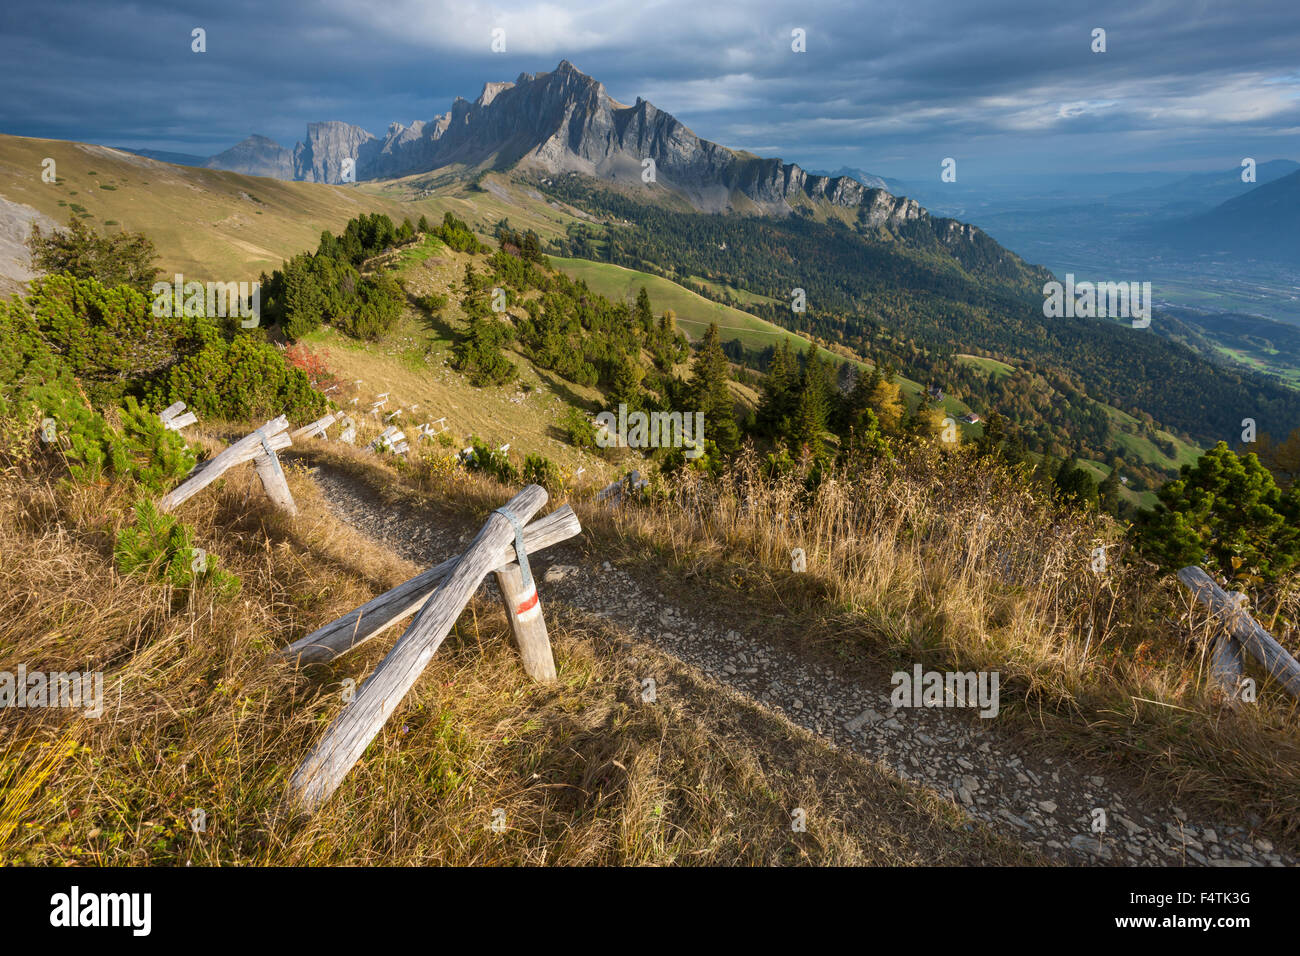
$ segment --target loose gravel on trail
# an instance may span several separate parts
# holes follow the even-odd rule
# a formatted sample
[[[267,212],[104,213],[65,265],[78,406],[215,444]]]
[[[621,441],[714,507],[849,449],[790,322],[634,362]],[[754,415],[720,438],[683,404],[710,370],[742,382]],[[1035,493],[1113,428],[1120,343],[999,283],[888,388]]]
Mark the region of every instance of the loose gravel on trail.
[[[663,650],[718,684],[724,685],[826,740],[957,802],[973,818],[1051,859],[1076,864],[1171,866],[1287,866],[1298,862],[1242,823],[1194,819],[1180,808],[1141,797],[1123,782],[1078,769],[1058,758],[1019,752],[1014,735],[1000,733],[995,723],[949,708],[892,708],[888,673],[875,680],[848,677],[760,635],[745,633],[743,621],[719,620],[708,606],[680,606],[654,586],[569,542],[536,555],[531,561],[548,614],[564,613],[604,619],[631,636]],[[478,529],[467,524],[455,526],[414,504],[379,504],[367,485],[325,465],[309,471],[337,516],[415,563],[428,566],[459,552]],[[1105,812],[1104,833],[1094,832],[1099,809]]]

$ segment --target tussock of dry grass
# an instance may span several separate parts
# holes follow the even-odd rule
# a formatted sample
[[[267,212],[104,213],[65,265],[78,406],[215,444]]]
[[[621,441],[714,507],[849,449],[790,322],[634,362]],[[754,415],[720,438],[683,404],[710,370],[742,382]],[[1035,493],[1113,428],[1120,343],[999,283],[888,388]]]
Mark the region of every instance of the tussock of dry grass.
[[[418,570],[333,519],[299,467],[287,467],[301,513],[292,521],[271,510],[245,466],[179,509],[197,542],[243,579],[238,597],[180,592],[112,569],[112,532],[128,518],[131,502],[115,490],[9,476],[0,488],[0,670],[104,670],[106,713],[97,720],[63,709],[7,711],[0,725],[0,858],[9,863],[182,864],[517,864],[1002,863],[1022,861],[1021,853],[967,823],[955,809],[839,753],[660,659],[661,704],[640,703],[638,674],[612,631],[550,615],[560,681],[544,688],[524,677],[499,607],[476,598],[425,674],[322,812],[308,821],[291,819],[282,808],[287,777],[340,709],[343,681],[362,681],[392,642],[380,640],[330,666],[301,670],[278,659],[276,649]],[[791,832],[790,810],[808,810],[808,833]],[[190,813],[206,812],[206,833],[191,832]],[[505,812],[503,833],[490,829],[497,808]]]

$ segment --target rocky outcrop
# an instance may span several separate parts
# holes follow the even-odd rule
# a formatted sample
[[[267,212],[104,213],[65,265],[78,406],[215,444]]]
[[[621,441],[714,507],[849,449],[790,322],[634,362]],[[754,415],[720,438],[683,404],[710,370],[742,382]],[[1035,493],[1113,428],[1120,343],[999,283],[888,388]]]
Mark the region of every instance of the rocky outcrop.
[[[227,150],[208,159],[203,163],[205,167],[252,175],[288,180],[295,178],[295,173],[292,153],[269,138],[255,134]]]
[[[336,183],[371,178],[363,172],[379,149],[376,138],[363,128],[338,121],[309,123],[306,142],[297,144],[293,152],[294,179],[311,182]]]

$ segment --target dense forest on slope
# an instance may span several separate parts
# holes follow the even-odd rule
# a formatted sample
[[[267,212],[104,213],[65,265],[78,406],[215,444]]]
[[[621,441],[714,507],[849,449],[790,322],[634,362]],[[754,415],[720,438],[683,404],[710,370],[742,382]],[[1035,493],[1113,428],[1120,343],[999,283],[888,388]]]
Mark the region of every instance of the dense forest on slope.
[[[1102,457],[1108,444],[1103,421],[1087,398],[1114,406],[1140,419],[1151,419],[1202,444],[1240,437],[1243,417],[1256,419],[1259,430],[1284,435],[1300,420],[1300,394],[1269,378],[1213,364],[1181,344],[1113,320],[1043,317],[1042,283],[1050,274],[1024,265],[992,241],[941,241],[934,230],[910,222],[892,232],[797,214],[784,219],[671,212],[570,175],[543,187],[557,197],[614,219],[612,225],[572,227],[568,238],[555,244],[556,253],[603,260],[663,274],[713,299],[720,284],[747,294],[744,308],[786,327],[850,346],[871,361],[892,363],[912,378],[940,385],[986,415],[1004,414],[1031,450],[1049,451],[1051,438],[1089,457]],[[1044,383],[1044,405],[1013,401],[994,378],[955,360],[965,352],[997,356]],[[795,288],[806,292],[807,310],[795,313],[790,306]]]

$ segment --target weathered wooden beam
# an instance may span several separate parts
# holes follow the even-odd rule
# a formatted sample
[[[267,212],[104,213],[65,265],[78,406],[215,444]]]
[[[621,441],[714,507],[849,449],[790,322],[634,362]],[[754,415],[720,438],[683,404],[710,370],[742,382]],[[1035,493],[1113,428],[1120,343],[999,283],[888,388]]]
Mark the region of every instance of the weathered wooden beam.
[[[178,401],[169,406],[158,415],[163,424],[168,422],[186,409],[186,403],[182,401]]]
[[[291,800],[300,809],[312,811],[330,797],[427,666],[486,574],[493,569],[503,548],[515,539],[512,523],[504,515],[494,512],[431,598],[418,613],[408,629],[326,731],[323,738],[299,766],[290,781]],[[545,504],[548,495],[540,485],[529,485],[506,505],[522,526]]]
[[[1279,682],[1291,696],[1300,698],[1300,663],[1292,656],[1200,567],[1189,566],[1180,570],[1177,575],[1180,581],[1191,590],[1196,599],[1210,608],[1240,646],[1260,663],[1268,674]],[[1226,661],[1220,666],[1231,667]]]
[[[639,470],[633,470],[629,474],[605,487],[596,496],[597,501],[610,500],[619,504],[629,491],[638,490],[647,486],[649,482],[640,478]]]
[[[191,412],[182,413],[164,421],[165,428],[175,431],[179,433],[183,428],[198,423],[197,416]]]
[[[520,654],[525,672],[537,682],[549,682],[555,680],[557,676],[553,655],[535,581],[531,579],[525,589],[520,565],[513,562],[494,571],[508,620]]]
[[[453,557],[409,580],[298,640],[281,651],[284,656],[304,664],[327,662],[368,641],[421,608],[454,567],[459,558]],[[524,527],[525,550],[531,555],[580,534],[582,526],[570,506],[566,506]],[[500,551],[491,570],[497,570],[517,560],[512,542]]]
[[[231,467],[250,462],[265,452],[261,444],[257,444],[243,450],[226,464],[227,471]],[[277,452],[292,445],[292,441],[288,432],[281,432],[270,437],[267,442],[271,449]],[[215,457],[197,465],[190,475],[197,474],[200,468],[206,467],[216,460]]]
[[[180,485],[162,497],[157,504],[161,512],[171,511],[215,481],[229,468],[261,453],[263,437],[269,438],[285,430],[289,426],[285,416],[279,416],[228,447],[209,461],[201,469],[197,469]]]
[[[335,422],[339,416],[335,413],[330,413],[305,426],[291,432],[291,438],[296,440],[302,437],[319,435],[323,436],[327,427]]]

